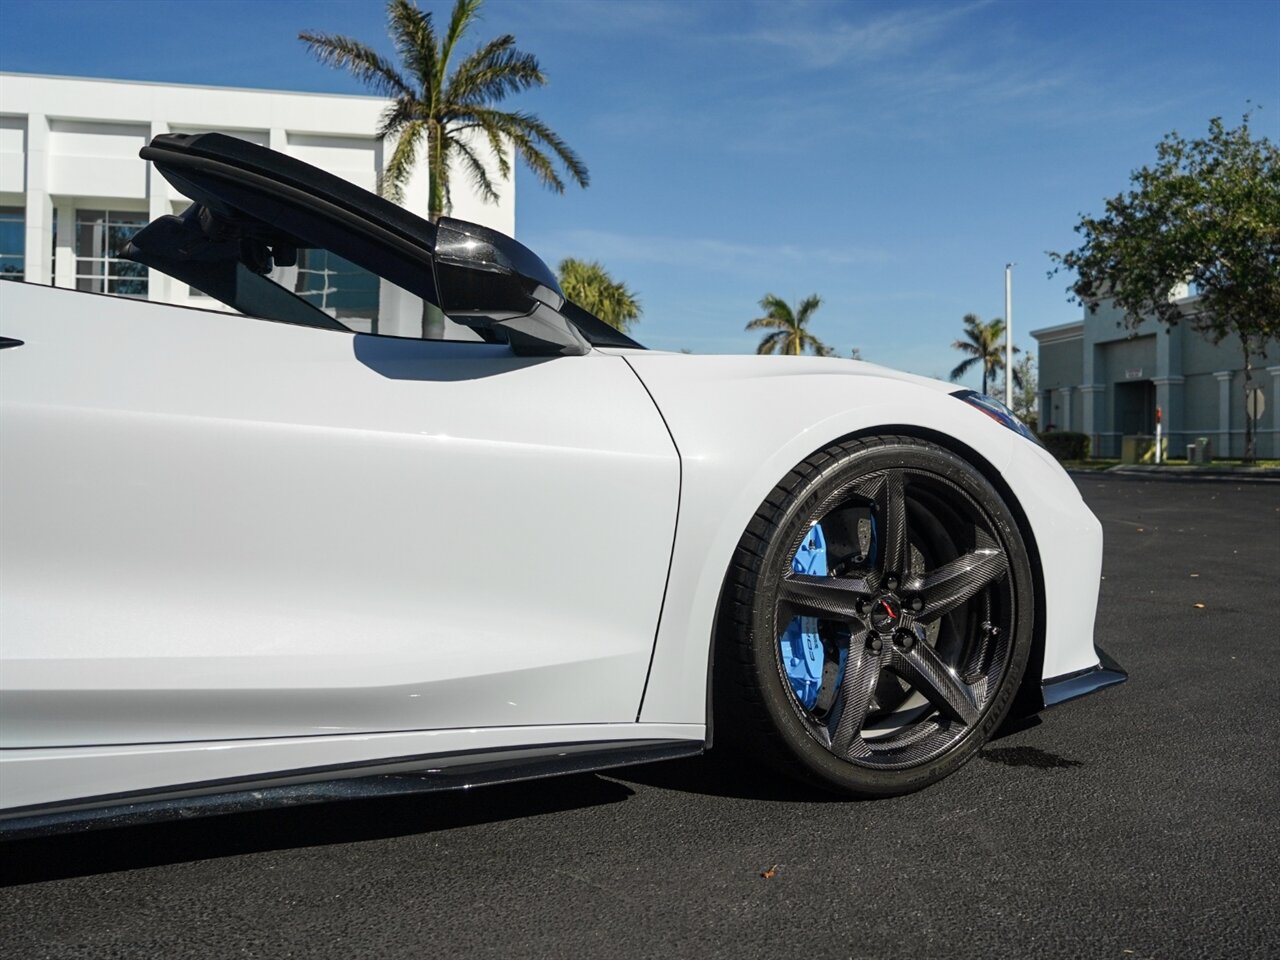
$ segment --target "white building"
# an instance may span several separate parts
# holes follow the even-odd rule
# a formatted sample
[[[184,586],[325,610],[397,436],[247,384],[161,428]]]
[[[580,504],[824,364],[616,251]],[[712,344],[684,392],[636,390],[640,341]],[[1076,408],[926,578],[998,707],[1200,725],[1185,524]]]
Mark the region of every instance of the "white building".
[[[116,256],[130,235],[150,220],[185,209],[189,202],[137,155],[150,138],[165,133],[221,132],[276,149],[374,191],[387,152],[374,134],[386,102],[382,98],[0,73],[0,273],[34,282],[210,308],[212,301],[166,276]],[[486,203],[472,191],[465,173],[452,177],[453,215],[514,235],[514,183],[498,179],[494,164],[494,180],[501,198],[497,204]],[[425,218],[428,193],[424,163],[405,190],[405,207]]]

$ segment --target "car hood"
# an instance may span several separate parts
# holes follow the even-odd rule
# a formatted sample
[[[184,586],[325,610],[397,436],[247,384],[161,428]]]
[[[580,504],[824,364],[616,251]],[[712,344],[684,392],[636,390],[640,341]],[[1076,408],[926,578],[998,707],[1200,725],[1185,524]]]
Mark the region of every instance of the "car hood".
[[[869,362],[831,357],[758,355],[708,355],[675,353],[660,351],[607,348],[599,352],[624,357],[640,366],[662,363],[665,376],[686,376],[692,379],[728,380],[815,377],[843,377],[897,381],[944,393],[952,393],[961,388],[955,384],[904,372]]]

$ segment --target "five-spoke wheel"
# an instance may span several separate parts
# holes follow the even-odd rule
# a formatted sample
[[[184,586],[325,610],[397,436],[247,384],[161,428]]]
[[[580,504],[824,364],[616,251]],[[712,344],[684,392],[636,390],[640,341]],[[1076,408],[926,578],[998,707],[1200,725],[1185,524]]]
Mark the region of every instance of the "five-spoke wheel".
[[[728,581],[717,652],[717,715],[729,720],[727,734],[791,771],[852,794],[885,795],[917,789],[950,773],[981,746],[1007,711],[1026,665],[1033,623],[1031,573],[1023,541],[1008,507],[977,468],[947,450],[914,438],[884,437],[847,441],[814,455],[796,467],[761,507],[740,544]]]

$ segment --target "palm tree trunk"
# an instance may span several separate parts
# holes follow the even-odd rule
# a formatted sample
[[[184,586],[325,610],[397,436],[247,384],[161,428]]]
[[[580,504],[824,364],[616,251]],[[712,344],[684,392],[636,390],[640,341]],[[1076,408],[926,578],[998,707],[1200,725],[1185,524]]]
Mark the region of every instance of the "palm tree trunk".
[[[436,124],[428,123],[428,133],[429,219],[434,225],[444,213],[445,199],[444,189],[443,138]],[[439,340],[444,339],[445,328],[443,311],[436,305],[424,300],[422,314],[422,339]]]

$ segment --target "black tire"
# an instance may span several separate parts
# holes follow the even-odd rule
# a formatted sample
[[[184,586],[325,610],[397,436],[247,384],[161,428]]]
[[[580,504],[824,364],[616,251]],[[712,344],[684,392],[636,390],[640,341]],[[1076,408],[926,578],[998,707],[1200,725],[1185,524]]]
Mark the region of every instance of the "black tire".
[[[1017,692],[1032,647],[1034,590],[1028,555],[1011,511],[978,469],[945,448],[912,437],[882,436],[841,441],[808,457],[787,474],[759,508],[743,535],[728,570],[717,624],[714,697],[716,743],[785,774],[852,797],[880,797],[912,792],[948,776],[980,749],[1006,716]],[[822,664],[821,677],[803,685],[791,675],[800,659],[784,655],[783,645],[802,635]],[[802,545],[811,551],[820,540],[830,571],[823,576],[796,573],[792,563]]]

